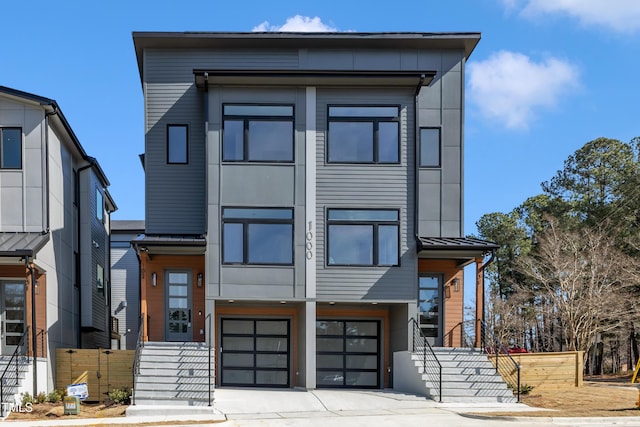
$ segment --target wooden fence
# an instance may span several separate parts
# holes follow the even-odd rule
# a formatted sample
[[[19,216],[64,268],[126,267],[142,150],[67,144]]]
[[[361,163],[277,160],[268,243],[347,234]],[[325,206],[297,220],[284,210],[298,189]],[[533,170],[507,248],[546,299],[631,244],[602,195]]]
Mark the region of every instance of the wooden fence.
[[[87,383],[89,396],[87,401],[104,401],[108,393],[114,389],[126,388],[130,391],[133,386],[132,366],[136,350],[77,349],[57,348],[56,353],[56,389],[64,390],[69,384]]]
[[[538,388],[551,388],[580,387],[583,385],[583,362],[584,352],[580,351],[570,352],[528,353],[512,354],[513,359],[521,365],[521,385],[528,385]],[[508,375],[513,377],[513,383],[515,383],[516,374],[515,370]],[[507,365],[501,361],[501,365]]]

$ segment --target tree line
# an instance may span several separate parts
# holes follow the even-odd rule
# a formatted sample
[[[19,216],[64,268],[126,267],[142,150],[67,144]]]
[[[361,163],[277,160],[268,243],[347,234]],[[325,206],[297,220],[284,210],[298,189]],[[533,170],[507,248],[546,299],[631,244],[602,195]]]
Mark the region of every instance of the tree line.
[[[485,320],[504,343],[536,352],[575,350],[585,351],[585,365],[588,373],[619,372],[625,365],[632,370],[640,355],[636,327],[640,314],[640,137],[627,142],[605,138],[599,138],[587,143],[566,159],[562,169],[541,185],[542,192],[527,199],[508,213],[495,212],[483,215],[476,224],[480,238],[496,242],[500,247],[486,272]]]

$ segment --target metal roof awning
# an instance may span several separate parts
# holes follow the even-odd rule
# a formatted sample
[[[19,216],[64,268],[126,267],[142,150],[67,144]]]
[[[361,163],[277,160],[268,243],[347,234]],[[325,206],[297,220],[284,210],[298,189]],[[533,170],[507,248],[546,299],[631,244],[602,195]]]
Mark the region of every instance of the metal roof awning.
[[[131,242],[137,253],[145,253],[148,255],[201,255],[205,253],[206,249],[206,240],[203,236],[181,235],[145,235]]]
[[[417,249],[419,258],[448,259],[455,259],[460,260],[465,264],[476,258],[480,258],[489,253],[498,249],[499,245],[491,242],[475,238],[466,237],[462,238],[428,237],[417,237]]]
[[[50,233],[30,232],[2,232],[0,235],[0,257],[11,257],[22,258],[26,256],[32,257],[46,244],[50,237]]]
[[[212,85],[268,85],[275,86],[282,85],[323,86],[376,87],[402,87],[413,88],[430,85],[436,75],[436,70],[412,71],[393,70],[387,71],[351,70],[296,70],[292,69],[286,70],[279,69],[269,70],[251,70],[247,69],[237,70],[230,69],[220,70],[193,69],[196,85],[201,91]]]

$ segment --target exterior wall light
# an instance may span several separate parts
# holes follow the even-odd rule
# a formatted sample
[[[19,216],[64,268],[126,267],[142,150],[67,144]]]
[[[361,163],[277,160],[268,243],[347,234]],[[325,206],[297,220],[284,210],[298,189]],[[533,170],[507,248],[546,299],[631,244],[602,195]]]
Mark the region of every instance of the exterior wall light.
[[[157,286],[157,273],[155,272],[153,272],[151,277],[152,281],[152,286],[155,287]]]
[[[197,287],[200,288],[203,286],[203,273],[198,273],[197,276]]]
[[[458,278],[454,278],[452,281],[452,286],[454,291],[456,292],[460,292],[460,281]]]

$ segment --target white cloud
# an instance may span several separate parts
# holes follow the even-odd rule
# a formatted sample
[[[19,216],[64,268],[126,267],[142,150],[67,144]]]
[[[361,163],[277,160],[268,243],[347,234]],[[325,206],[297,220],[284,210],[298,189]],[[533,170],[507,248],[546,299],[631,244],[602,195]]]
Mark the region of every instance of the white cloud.
[[[280,26],[276,25],[272,25],[266,20],[251,30],[255,32],[336,32],[337,29],[322,22],[320,18],[316,16],[313,18],[299,15],[288,18],[284,24]]]
[[[628,33],[640,30],[640,0],[613,0],[608,1],[602,0],[501,0],[510,11],[518,6],[522,7],[521,13],[528,17],[536,17],[547,14],[564,14],[576,18],[584,25],[593,25],[608,28],[617,32]]]
[[[579,87],[579,74],[577,68],[570,63],[556,58],[550,57],[540,62],[534,62],[527,56],[518,52],[500,51],[493,54],[486,60],[470,62],[467,67],[469,78],[469,101],[485,117],[512,129],[526,129],[535,117],[537,111],[554,107],[561,97]]]

